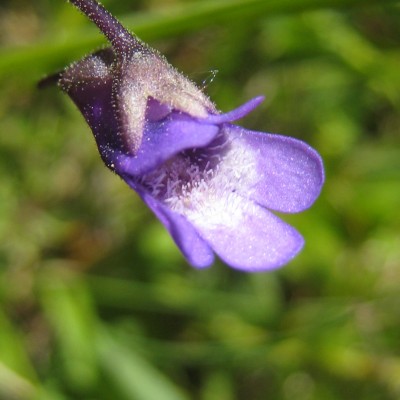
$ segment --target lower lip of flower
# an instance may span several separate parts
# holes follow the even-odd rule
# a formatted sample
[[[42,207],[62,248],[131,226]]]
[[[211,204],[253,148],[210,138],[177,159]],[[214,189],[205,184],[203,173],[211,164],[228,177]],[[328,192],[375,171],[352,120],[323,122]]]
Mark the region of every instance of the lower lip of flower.
[[[202,149],[195,149],[182,152],[152,172],[141,177],[138,183],[143,187],[154,197],[172,210],[184,216],[196,226],[202,226],[212,229],[222,225],[238,226],[246,210],[255,205],[249,198],[257,178],[256,163],[256,153],[239,139],[230,140],[223,130],[218,137],[208,146]]]

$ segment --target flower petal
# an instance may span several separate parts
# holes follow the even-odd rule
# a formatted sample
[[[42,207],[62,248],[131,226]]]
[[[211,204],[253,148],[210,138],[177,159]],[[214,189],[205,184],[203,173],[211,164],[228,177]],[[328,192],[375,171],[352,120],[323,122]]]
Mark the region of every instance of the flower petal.
[[[199,235],[193,226],[185,217],[170,210],[149,194],[144,190],[127,178],[126,181],[141,197],[147,205],[168,230],[175,242],[190,264],[195,267],[202,268],[210,266],[214,260],[214,256],[213,252],[207,243]]]
[[[219,124],[230,122],[237,120],[242,118],[255,109],[260,103],[264,101],[265,97],[263,96],[259,96],[252,99],[235,109],[229,112],[222,114],[214,114],[216,115],[211,114],[207,117],[204,120],[210,123]]]
[[[257,180],[251,191],[250,197],[263,206],[278,211],[292,213],[299,212],[311,206],[319,195],[324,181],[324,170],[321,157],[312,147],[301,141],[290,137],[272,134],[250,131],[237,126],[230,125],[227,129],[234,146],[247,146],[249,150],[254,152],[256,160],[255,165],[257,176]]]
[[[302,236],[293,228],[267,210],[255,204],[249,204],[247,198],[237,199],[240,203],[235,211],[229,201],[226,205],[226,216],[218,224],[209,224],[210,220],[196,219],[192,221],[200,233],[222,260],[235,269],[254,272],[275,269],[289,262],[301,249],[304,242]]]
[[[104,49],[90,55],[74,63],[59,75],[58,82],[60,86],[71,98],[85,118],[95,137],[101,155],[104,161],[108,164],[105,152],[103,155],[103,149],[117,148],[123,151],[125,146],[121,136],[117,134],[118,130],[118,126],[114,111],[112,104],[112,66],[114,58],[114,52],[110,49]]]
[[[200,122],[185,114],[174,111],[163,121],[147,122],[141,146],[138,150],[136,155],[132,156],[125,156],[121,154],[116,162],[119,163],[115,167],[118,172],[134,175],[139,175],[147,173],[180,152],[187,149],[203,147],[210,143],[218,133],[219,127],[215,125]]]

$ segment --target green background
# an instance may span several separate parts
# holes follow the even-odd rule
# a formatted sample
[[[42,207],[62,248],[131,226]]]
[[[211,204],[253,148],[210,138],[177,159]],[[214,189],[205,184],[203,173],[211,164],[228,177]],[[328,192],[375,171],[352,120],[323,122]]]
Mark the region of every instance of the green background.
[[[63,0],[2,0],[0,8],[0,400],[46,399],[228,400],[399,399],[400,393],[400,9],[397,1],[317,0],[103,1],[107,8],[143,39],[166,54],[171,63],[201,85],[224,112],[261,93],[267,100],[240,124],[250,129],[279,133],[303,139],[316,148],[324,158],[327,178],[323,193],[311,209],[301,214],[282,216],[302,232],[307,242],[301,254],[287,266],[273,273],[245,274],[232,270],[218,261],[205,271],[194,270],[185,261],[158,220],[146,209],[134,192],[103,166],[88,127],[69,99],[55,88],[38,91],[35,82],[105,43],[100,33],[81,15]]]

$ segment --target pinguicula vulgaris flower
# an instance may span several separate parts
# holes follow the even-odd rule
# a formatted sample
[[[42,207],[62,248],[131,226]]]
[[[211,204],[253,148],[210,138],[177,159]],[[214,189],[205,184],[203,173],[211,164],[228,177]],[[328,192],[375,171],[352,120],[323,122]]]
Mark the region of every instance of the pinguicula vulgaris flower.
[[[111,48],[99,51],[86,57],[45,81],[55,81],[69,95],[81,112],[92,130],[101,156],[106,165],[134,189],[167,229],[190,264],[200,268],[212,264],[215,253],[231,267],[246,271],[261,271],[277,268],[292,259],[303,247],[303,238],[298,232],[271,212],[296,213],[310,207],[320,193],[324,178],[323,164],[318,153],[304,142],[286,136],[250,131],[231,123],[253,110],[264,98],[257,97],[229,113],[221,113],[204,93],[169,64],[164,57],[129,32],[95,0],[69,0],[95,23],[111,43]]]

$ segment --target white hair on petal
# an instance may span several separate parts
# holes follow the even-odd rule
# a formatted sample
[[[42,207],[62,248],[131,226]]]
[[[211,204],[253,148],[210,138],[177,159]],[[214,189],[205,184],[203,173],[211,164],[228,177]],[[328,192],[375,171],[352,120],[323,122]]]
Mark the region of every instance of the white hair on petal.
[[[209,228],[217,227],[221,225],[236,226],[240,221],[244,212],[251,206],[252,202],[247,200],[257,179],[256,164],[256,151],[249,147],[239,138],[231,140],[226,138],[223,142],[207,147],[199,154],[187,152],[181,153],[154,171],[142,177],[140,183],[155,197],[166,205],[172,210],[183,215],[197,225],[205,225]]]

